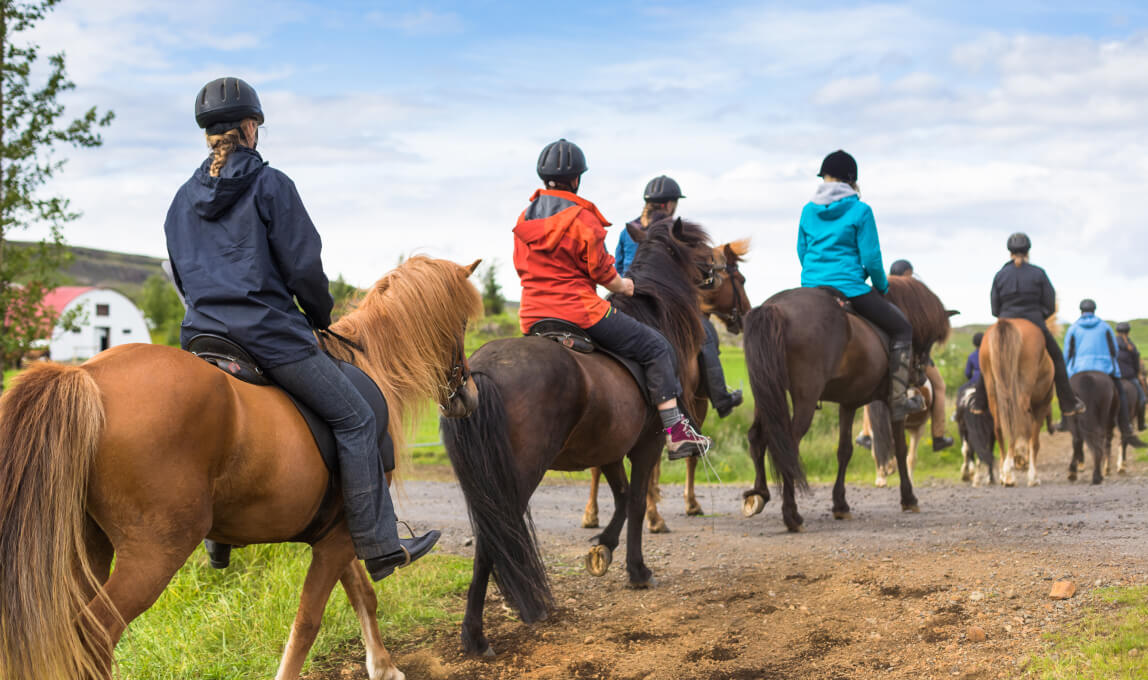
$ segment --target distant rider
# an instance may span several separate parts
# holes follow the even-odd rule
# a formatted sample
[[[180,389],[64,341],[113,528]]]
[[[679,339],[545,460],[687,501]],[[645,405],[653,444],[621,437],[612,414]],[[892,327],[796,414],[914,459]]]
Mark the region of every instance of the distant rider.
[[[672,347],[661,333],[625,314],[597,295],[596,286],[601,285],[617,295],[634,295],[634,281],[619,275],[605,246],[605,228],[609,224],[593,203],[577,195],[581,175],[588,169],[582,149],[563,138],[544,147],[537,162],[537,172],[545,187],[535,191],[514,228],[514,262],[522,284],[520,323],[524,333],[543,318],[558,318],[583,328],[596,344],[640,363],[645,371],[651,400],[656,406],[666,432],[666,446],[670,460],[701,455],[708,449],[711,440],[699,434],[681,411],[677,400],[682,391],[675,371]]]
[[[804,208],[800,220],[797,244],[798,257],[802,266],[801,283],[804,287],[832,287],[846,297],[858,313],[878,326],[890,336],[891,346],[888,363],[890,388],[889,403],[894,421],[925,408],[921,394],[909,396],[912,326],[902,311],[883,297],[888,290],[876,225],[871,208],[859,199],[857,163],[851,155],[839,149],[824,158],[819,175],[824,181]],[[872,280],[872,287],[865,283],[866,279]]]
[[[1043,269],[1029,263],[1030,239],[1025,233],[1017,232],[1009,236],[1007,244],[1011,259],[995,275],[991,291],[991,309],[993,316],[1002,319],[1023,319],[1035,324],[1044,336],[1046,350],[1054,363],[1054,377],[1055,389],[1063,416],[1070,417],[1085,411],[1085,405],[1076,396],[1069,382],[1063,354],[1056,339],[1045,323],[1056,311],[1055,291],[1047,275]],[[973,413],[984,413],[987,409],[987,394],[981,376]]]
[[[1092,299],[1083,299],[1080,304],[1081,317],[1068,329],[1065,339],[1068,376],[1085,371],[1097,371],[1111,376],[1115,384],[1119,402],[1118,423],[1124,443],[1140,449],[1148,446],[1137,438],[1131,430],[1129,409],[1121,381],[1121,372],[1117,360],[1118,350],[1116,337],[1110,326],[1095,314],[1096,304]]]
[[[173,277],[188,306],[180,334],[183,345],[200,332],[226,336],[248,351],[271,379],[329,423],[337,443],[340,483],[346,519],[357,557],[363,559],[372,578],[376,581],[429,552],[441,534],[435,530],[415,539],[398,538],[396,519],[378,451],[373,410],[331,357],[319,350],[313,330],[329,326],[333,304],[321,259],[321,240],[292,181],[283,172],[269,167],[256,150],[259,126],[265,121],[258,97],[249,84],[237,78],[219,78],[202,87],[195,101],[195,120],[204,131],[211,154],[177,192],[166,217],[165,230]],[[214,567],[226,566],[230,546],[206,542]]]
[[[1144,388],[1142,366],[1138,349],[1130,338],[1130,324],[1126,322],[1119,322],[1116,327],[1116,333],[1118,349],[1118,363],[1122,378],[1130,381],[1135,385],[1138,395],[1137,411],[1138,429],[1142,431],[1145,429],[1145,408],[1148,403]]]
[[[638,246],[635,236],[639,238],[651,226],[658,223],[671,224],[679,199],[683,198],[679,184],[669,176],[661,175],[649,181],[644,190],[644,207],[641,215],[627,224],[620,234],[615,251],[615,267],[619,275],[625,276]],[[719,358],[720,352],[717,332],[707,313],[703,313],[701,319],[706,338],[699,355],[699,367],[707,388],[708,395],[719,417],[723,418],[729,415],[735,407],[744,402],[741,390],[730,391],[725,382],[724,372]]]
[[[970,353],[967,359],[964,371],[965,376],[969,382],[976,383],[980,381],[981,375],[979,356],[979,348],[984,336],[984,332],[978,332],[973,335],[972,340],[974,347],[974,351]]]

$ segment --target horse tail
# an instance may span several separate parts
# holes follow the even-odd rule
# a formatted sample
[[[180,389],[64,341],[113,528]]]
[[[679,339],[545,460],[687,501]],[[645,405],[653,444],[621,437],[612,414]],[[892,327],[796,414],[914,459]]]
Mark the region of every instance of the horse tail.
[[[871,436],[871,444],[877,466],[882,469],[889,463],[891,454],[895,455],[895,441],[891,419],[891,412],[886,402],[878,400],[868,404]]]
[[[1030,400],[1023,388],[1020,361],[1023,340],[1021,334],[1013,324],[1006,322],[997,322],[991,352],[991,369],[993,374],[998,414],[1003,434],[1010,441],[1027,440],[1030,433],[1027,426]]]
[[[792,479],[798,487],[804,489],[808,486],[799,456],[787,396],[789,389],[786,346],[786,320],[776,305],[764,304],[748,312],[745,321],[745,355],[751,388],[755,399],[755,418],[750,435],[751,442],[764,440],[775,472],[785,479]]]
[[[456,419],[441,418],[440,425],[446,450],[465,497],[476,544],[476,552],[483,551],[493,562],[493,574],[502,594],[517,611],[524,622],[531,623],[544,619],[554,603],[528,509],[529,495],[523,497],[514,463],[514,452],[509,436],[509,421],[502,395],[496,383],[483,373],[473,373],[475,385],[480,395],[478,409],[468,417]]]
[[[0,397],[0,553],[5,563],[0,572],[0,678],[46,679],[103,677],[98,651],[108,648],[84,639],[84,635],[106,635],[87,606],[96,592],[106,598],[88,560],[84,536],[88,479],[104,428],[105,415],[100,389],[89,373],[78,367],[45,362],[29,369]]]

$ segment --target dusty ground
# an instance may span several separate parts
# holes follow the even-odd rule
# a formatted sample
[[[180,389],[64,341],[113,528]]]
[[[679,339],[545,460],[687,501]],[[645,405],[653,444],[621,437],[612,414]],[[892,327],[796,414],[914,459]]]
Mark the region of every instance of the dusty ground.
[[[921,514],[902,514],[896,489],[849,488],[855,520],[837,522],[830,517],[830,487],[818,487],[798,502],[807,522],[804,534],[785,533],[776,495],[763,514],[747,520],[740,515],[740,485],[702,489],[699,498],[709,517],[685,518],[678,488],[666,488],[662,507],[673,533],[645,537],[646,560],[660,582],[655,589],[637,592],[625,589],[624,544],[607,576],[597,579],[582,571],[582,559],[593,531],[577,528],[586,492],[584,485],[546,486],[534,497],[533,511],[559,610],[546,622],[528,628],[504,611],[495,591],[488,596],[486,632],[499,656],[489,661],[460,655],[457,629],[427,631],[408,640],[386,640],[409,679],[459,680],[473,678],[700,680],[778,678],[994,678],[1019,676],[1028,659],[1048,645],[1041,635],[1070,623],[1096,586],[1148,582],[1148,464],[1133,462],[1129,476],[1109,478],[1100,486],[1065,482],[1069,436],[1046,438],[1040,469],[1044,485],[1034,488],[973,488],[951,483],[926,484],[918,489]],[[469,531],[458,487],[447,482],[410,483],[399,515],[434,519],[444,530],[443,549],[469,555]],[[1075,598],[1057,602],[1047,597],[1053,581],[1072,580],[1079,589]],[[361,646],[352,661],[339,671],[313,678],[363,678]],[[977,642],[969,638],[972,626],[983,630],[987,639]],[[603,520],[612,506],[603,492]]]

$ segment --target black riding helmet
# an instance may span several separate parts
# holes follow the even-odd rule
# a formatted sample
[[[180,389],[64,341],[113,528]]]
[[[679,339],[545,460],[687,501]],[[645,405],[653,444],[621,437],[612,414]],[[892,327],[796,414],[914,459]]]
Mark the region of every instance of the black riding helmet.
[[[558,180],[571,180],[581,175],[588,169],[585,157],[581,149],[577,145],[562,138],[545,146],[538,159],[537,168],[537,173],[543,181]]]
[[[889,274],[893,276],[904,276],[913,271],[912,265],[908,260],[898,259],[891,264]]]
[[[1028,236],[1022,232],[1015,232],[1008,238],[1007,245],[1009,252],[1013,254],[1027,254],[1031,247],[1031,242]]]
[[[840,149],[831,153],[824,158],[818,176],[822,177],[829,176],[847,183],[856,183],[858,176],[858,167],[854,158],[848,153]]]
[[[649,181],[644,190],[644,201],[651,203],[664,203],[686,197],[681,192],[680,187],[676,181],[666,175],[661,175]]]
[[[1125,334],[1130,333],[1131,328],[1129,322],[1119,322],[1116,326],[1116,332]]]
[[[1094,300],[1085,298],[1081,301],[1079,307],[1080,311],[1086,313],[1094,313],[1096,309],[1096,304]]]
[[[203,86],[196,98],[195,109],[196,123],[210,135],[220,134],[239,127],[242,120],[253,117],[260,126],[264,121],[264,116],[259,99],[254,89],[243,80],[231,77],[224,77],[212,81]]]

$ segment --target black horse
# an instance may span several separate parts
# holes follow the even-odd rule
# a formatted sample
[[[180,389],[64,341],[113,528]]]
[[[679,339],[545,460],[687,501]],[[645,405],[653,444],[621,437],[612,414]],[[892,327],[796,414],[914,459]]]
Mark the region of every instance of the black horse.
[[[1084,466],[1084,449],[1086,444],[1094,459],[1093,484],[1100,484],[1108,469],[1114,428],[1116,424],[1119,401],[1116,390],[1120,387],[1109,375],[1099,371],[1082,371],[1071,376],[1070,380],[1073,390],[1087,407],[1084,413],[1069,419],[1073,442],[1073,455],[1069,465],[1068,479],[1074,482],[1077,478],[1077,469]]]
[[[655,581],[641,554],[645,491],[666,439],[659,418],[626,368],[604,353],[578,354],[551,340],[536,336],[492,341],[475,352],[468,363],[480,394],[480,408],[467,418],[441,421],[444,443],[466,500],[475,538],[474,568],[461,635],[464,652],[488,655],[494,654],[483,632],[483,607],[492,572],[504,597],[527,624],[545,618],[553,605],[549,586],[528,513],[528,502],[547,470],[577,470],[600,466],[613,491],[615,512],[585,560],[591,574],[604,575],[627,519],[627,570],[631,587],[646,588]],[[663,333],[674,349],[683,390],[680,406],[689,411],[700,399],[696,356],[704,339],[698,306],[699,287],[712,265],[712,245],[700,226],[677,220],[673,226],[653,226],[639,247],[629,273],[637,285],[634,297],[613,296],[612,305]],[[632,466],[628,483],[622,461],[628,457]]]

